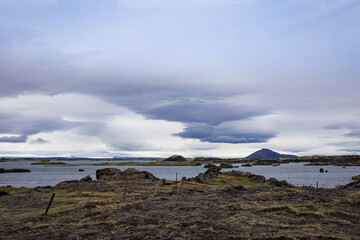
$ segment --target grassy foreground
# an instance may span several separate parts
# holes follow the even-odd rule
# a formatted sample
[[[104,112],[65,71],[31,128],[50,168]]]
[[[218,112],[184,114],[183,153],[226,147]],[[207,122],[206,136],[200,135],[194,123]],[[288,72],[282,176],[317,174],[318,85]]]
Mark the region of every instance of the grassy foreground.
[[[198,239],[359,239],[360,213],[360,191],[356,189],[320,189],[276,186],[268,182],[259,183],[248,177],[225,174],[216,175],[211,185],[194,182],[182,182],[166,181],[165,185],[160,186],[158,181],[150,181],[143,179],[131,179],[100,181],[81,181],[65,182],[51,188],[40,188],[18,191],[11,191],[9,196],[0,197],[0,230],[2,239]],[[52,205],[46,217],[44,213],[52,193],[56,194]]]

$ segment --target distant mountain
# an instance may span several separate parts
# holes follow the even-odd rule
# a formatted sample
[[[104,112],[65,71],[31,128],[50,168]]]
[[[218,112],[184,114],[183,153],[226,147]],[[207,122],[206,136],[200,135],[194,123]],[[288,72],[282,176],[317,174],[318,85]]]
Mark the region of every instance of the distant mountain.
[[[172,156],[165,159],[164,161],[175,162],[182,162],[187,161],[183,156],[179,155],[172,155]]]
[[[280,154],[269,149],[261,149],[251,154],[244,159],[251,159],[255,158],[264,159],[283,158],[293,158],[297,157],[296,155],[292,155]]]

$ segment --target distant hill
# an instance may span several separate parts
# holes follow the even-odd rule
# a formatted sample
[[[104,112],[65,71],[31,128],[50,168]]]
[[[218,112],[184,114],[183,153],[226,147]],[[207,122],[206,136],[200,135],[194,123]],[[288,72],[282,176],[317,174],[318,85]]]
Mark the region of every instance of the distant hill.
[[[176,162],[185,162],[186,160],[183,156],[179,155],[174,155],[172,156],[167,158],[163,161]]]
[[[263,159],[283,158],[293,158],[297,157],[296,155],[292,155],[280,154],[269,149],[261,149],[251,154],[244,159],[252,159],[256,158]]]

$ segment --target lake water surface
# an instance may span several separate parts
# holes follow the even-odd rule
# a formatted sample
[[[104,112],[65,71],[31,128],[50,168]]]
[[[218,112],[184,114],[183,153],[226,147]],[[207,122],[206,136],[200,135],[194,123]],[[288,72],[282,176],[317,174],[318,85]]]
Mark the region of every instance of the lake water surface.
[[[51,165],[47,166],[39,165],[31,165],[32,161],[19,161],[15,162],[0,162],[0,168],[10,169],[13,168],[23,168],[30,169],[31,173],[8,173],[0,174],[0,186],[26,187],[47,186],[53,186],[62,181],[74,180],[78,180],[87,175],[89,175],[96,180],[96,170],[109,167],[117,168],[123,170],[130,168],[134,168],[141,170],[149,171],[157,177],[171,180],[175,180],[177,172],[179,180],[183,177],[193,177],[207,170],[201,166],[108,166],[64,166],[66,167]],[[243,171],[265,176],[267,179],[273,177],[279,180],[285,180],[294,185],[299,186],[315,186],[318,181],[318,186],[324,188],[333,188],[337,185],[345,185],[352,181],[351,177],[360,174],[360,166],[347,167],[345,168],[337,166],[304,166],[304,163],[290,163],[275,167],[271,166],[261,166],[243,167],[239,164],[233,164],[240,167],[233,169],[224,169],[221,171],[229,171],[236,170]],[[86,160],[80,160],[76,161],[61,161],[71,164],[93,164],[97,162]],[[323,168],[329,172],[321,174],[318,169]],[[79,172],[79,168],[84,169],[84,172]],[[125,162],[120,160],[115,162]]]

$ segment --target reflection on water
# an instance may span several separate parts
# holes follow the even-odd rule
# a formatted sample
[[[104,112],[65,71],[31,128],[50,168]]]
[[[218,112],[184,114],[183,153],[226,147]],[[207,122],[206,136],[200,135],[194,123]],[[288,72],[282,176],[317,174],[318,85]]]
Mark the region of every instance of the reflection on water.
[[[273,177],[279,180],[285,180],[292,184],[299,186],[316,186],[317,181],[319,187],[332,188],[338,185],[343,185],[352,181],[351,177],[360,174],[360,166],[350,167],[345,168],[336,166],[322,166],[320,167],[329,171],[326,173],[319,173],[319,166],[303,166],[305,163],[292,163],[288,164],[283,164],[277,167],[267,166],[263,166],[243,167],[239,164],[234,164],[240,168],[230,169],[223,169],[223,171],[239,170],[265,176],[267,179]],[[20,162],[0,162],[0,168],[10,169],[11,168],[27,168],[33,172],[27,173],[12,173],[0,174],[0,186],[5,186],[10,185],[16,187],[27,187],[46,186],[48,185],[53,186],[62,181],[73,180],[78,180],[87,175],[91,175],[92,179],[96,179],[96,169],[107,168],[103,166],[53,166],[31,165],[32,161],[22,161]],[[193,177],[206,170],[201,166],[182,166],[178,167],[164,166],[110,166],[123,170],[131,168],[148,171],[160,178],[164,178],[170,180],[175,180],[177,172],[179,180],[183,177]],[[64,161],[70,163],[83,164],[94,163],[93,161],[83,160],[79,161]],[[84,172],[79,172],[79,168],[84,169]]]

